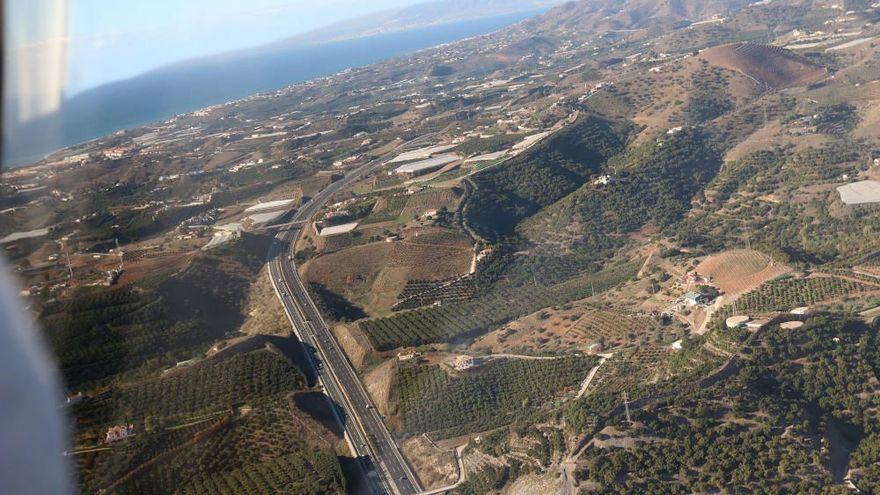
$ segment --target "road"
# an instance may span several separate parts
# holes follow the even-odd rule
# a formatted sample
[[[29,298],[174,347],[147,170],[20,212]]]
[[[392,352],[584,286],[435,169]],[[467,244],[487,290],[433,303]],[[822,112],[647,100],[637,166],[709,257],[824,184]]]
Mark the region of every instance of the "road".
[[[421,487],[344,353],[331,333],[299,276],[293,256],[293,248],[304,227],[335,193],[350,185],[367,173],[382,166],[388,157],[381,157],[349,173],[342,179],[330,184],[299,209],[284,228],[277,233],[268,256],[270,278],[298,337],[305,343],[315,349],[320,362],[314,364],[319,377],[327,393],[345,413],[343,423],[348,438],[358,457],[370,461],[365,463],[368,478],[375,492],[405,495],[421,493]],[[405,144],[409,147],[434,136],[427,135]]]

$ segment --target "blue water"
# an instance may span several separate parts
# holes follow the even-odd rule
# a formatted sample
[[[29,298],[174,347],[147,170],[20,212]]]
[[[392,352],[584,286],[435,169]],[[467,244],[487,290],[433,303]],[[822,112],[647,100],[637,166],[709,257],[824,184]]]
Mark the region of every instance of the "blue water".
[[[211,105],[243,97],[255,93],[271,91],[296,83],[430,47],[494,31],[537,13],[529,12],[455,23],[359,39],[305,47],[272,47],[231,55],[218,56],[165,67],[134,78],[102,86],[79,94],[65,101],[58,113],[24,127],[5,129],[3,141],[3,166],[19,166],[36,161],[52,151],[110,134],[119,130],[140,126]]]

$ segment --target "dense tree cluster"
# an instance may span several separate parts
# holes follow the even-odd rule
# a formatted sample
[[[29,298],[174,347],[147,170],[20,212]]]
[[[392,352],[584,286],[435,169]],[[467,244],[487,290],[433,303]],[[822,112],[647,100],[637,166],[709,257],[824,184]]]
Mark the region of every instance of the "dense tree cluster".
[[[465,210],[467,223],[481,236],[492,241],[513,233],[516,226],[520,221],[577,189],[590,175],[598,172],[606,160],[621,150],[626,143],[629,127],[597,117],[587,115],[569,128],[538,144],[534,148],[499,167],[474,175],[472,180],[476,188]]]
[[[741,361],[731,376],[695,387],[683,387],[673,394],[663,394],[633,410],[634,427],[623,423],[620,408],[596,415],[600,425],[614,424],[636,438],[636,447],[588,447],[577,477],[600,483],[603,493],[701,493],[734,488],[744,493],[818,493],[841,481],[849,465],[854,483],[863,491],[874,492],[879,481],[877,465],[878,427],[875,396],[876,383],[869,380],[880,367],[878,346],[880,325],[871,326],[837,316],[816,316],[798,331],[785,331],[776,326],[766,330],[750,348],[751,358]],[[597,402],[591,409],[602,412],[603,406]],[[602,401],[601,396],[589,400]]]

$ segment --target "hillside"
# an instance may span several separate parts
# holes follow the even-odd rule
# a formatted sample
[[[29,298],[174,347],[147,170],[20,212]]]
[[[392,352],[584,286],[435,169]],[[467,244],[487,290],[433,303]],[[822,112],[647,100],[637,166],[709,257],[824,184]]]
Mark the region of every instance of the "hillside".
[[[336,443],[341,440],[322,396],[309,393],[315,376],[306,363],[305,350],[291,337],[235,338],[246,317],[246,295],[262,269],[267,244],[264,238],[247,234],[241,239],[212,251],[191,256],[183,265],[154,271],[121,287],[85,287],[44,305],[38,318],[59,362],[67,390],[83,395],[68,407],[76,427],[71,456],[77,469],[81,493],[109,490],[115,493],[169,493],[185,485],[184,493],[212,492],[220,486],[235,493],[252,493],[254,486],[296,487],[296,493],[344,493],[345,482],[336,453]],[[136,437],[130,441],[105,442],[106,430],[120,424],[132,424]],[[280,305],[271,291],[269,304]]]
[[[596,32],[626,30],[642,30],[659,33],[674,27],[681,27],[697,21],[715,16],[723,16],[732,14],[748,6],[751,2],[744,0],[727,1],[721,0],[665,0],[661,1],[643,0],[598,0],[580,0],[570,2],[551,10],[545,15],[526,22],[528,28],[533,31],[552,33],[570,29],[586,32]]]
[[[701,53],[701,57],[715,65],[740,72],[759,82],[775,88],[781,88],[802,85],[822,79],[828,73],[825,69],[794,53],[781,47],[745,42],[719,46],[708,49]]]
[[[607,159],[623,147],[627,138],[628,127],[599,117],[586,116],[573,125],[499,168],[475,175],[472,180],[476,189],[465,211],[467,223],[481,236],[491,241],[512,234],[519,221],[535,213],[543,207],[555,202],[582,185],[590,175],[598,173]]]
[[[289,257],[331,333],[318,324],[305,330],[319,348],[338,340],[426,492],[458,481],[460,494],[505,493],[810,493],[879,492],[877,395],[880,384],[880,141],[880,8],[863,2],[672,0],[598,0],[567,3],[502,30],[208,109],[67,150],[65,163],[48,163],[7,175],[0,217],[5,245],[61,366],[69,392],[84,392],[72,411],[81,491],[131,493],[336,493],[352,489],[339,470],[353,465],[302,346],[295,340],[266,268],[267,242],[308,212]],[[121,442],[101,440],[108,427],[131,423],[138,434]],[[331,359],[315,367],[329,381],[346,361]],[[127,271],[114,282],[119,248]],[[260,224],[254,212],[265,212],[284,215]],[[469,0],[434,5],[479,6]],[[453,18],[466,13],[430,11]]]

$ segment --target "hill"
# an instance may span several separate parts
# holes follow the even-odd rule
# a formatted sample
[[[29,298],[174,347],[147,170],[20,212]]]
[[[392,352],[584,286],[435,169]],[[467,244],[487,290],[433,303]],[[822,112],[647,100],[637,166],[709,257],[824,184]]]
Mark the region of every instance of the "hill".
[[[740,72],[762,83],[775,88],[781,88],[801,85],[816,81],[824,77],[826,73],[825,69],[794,53],[781,47],[746,42],[723,45],[705,50],[701,55],[706,60],[715,65]]]
[[[587,116],[568,128],[500,167],[475,175],[472,180],[476,190],[465,210],[465,217],[470,226],[481,236],[489,240],[494,240],[513,233],[515,227],[520,221],[575,190],[588,180],[589,176],[598,172],[608,158],[621,150],[626,141],[629,128],[601,117]]]
[[[723,16],[732,14],[748,6],[751,2],[740,0],[729,1],[711,0],[666,0],[662,1],[644,0],[605,0],[599,1],[581,0],[574,2],[570,2],[551,10],[547,13],[526,23],[528,29],[534,32],[551,33],[567,30],[577,30],[583,32],[592,32],[630,30],[640,30],[659,32],[672,28],[688,26],[692,22],[718,15]]]

